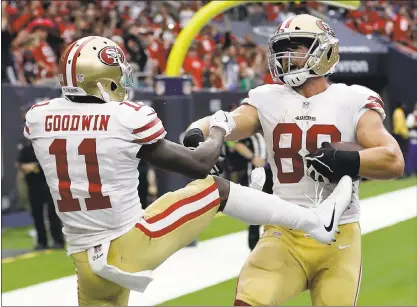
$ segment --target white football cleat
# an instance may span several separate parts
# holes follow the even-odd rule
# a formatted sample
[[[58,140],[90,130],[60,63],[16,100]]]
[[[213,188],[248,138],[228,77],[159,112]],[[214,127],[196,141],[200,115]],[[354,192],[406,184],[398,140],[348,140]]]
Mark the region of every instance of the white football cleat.
[[[336,187],[326,200],[323,201],[318,207],[311,209],[318,218],[319,221],[317,226],[307,232],[307,236],[311,237],[320,242],[327,244],[335,242],[335,233],[339,233],[338,224],[343,214],[349,206],[351,201],[353,185],[351,177],[347,176],[343,176]]]

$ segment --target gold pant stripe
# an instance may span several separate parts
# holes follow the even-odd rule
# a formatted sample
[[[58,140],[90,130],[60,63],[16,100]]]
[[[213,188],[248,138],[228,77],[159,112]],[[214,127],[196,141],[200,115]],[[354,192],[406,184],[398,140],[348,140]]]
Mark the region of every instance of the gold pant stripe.
[[[197,211],[194,211],[184,216],[175,222],[164,228],[160,230],[156,231],[152,231],[148,229],[142,223],[138,223],[136,224],[136,228],[137,228],[143,232],[143,233],[152,238],[157,238],[163,236],[176,229],[187,222],[196,218],[207,212],[213,208],[217,207],[220,203],[220,199],[218,198]]]
[[[361,260],[360,271],[359,273],[357,289],[354,302],[354,306],[356,306],[358,297],[359,295],[361,283],[362,275],[362,258]]]
[[[156,215],[148,218],[145,214],[145,218],[135,225],[136,227],[149,237],[154,238],[160,237],[176,229],[185,223],[196,218],[220,204],[220,197],[215,183],[204,190],[196,194],[178,201],[174,203],[165,210]],[[175,212],[178,216],[178,209],[182,209],[182,216],[177,217],[171,215]]]

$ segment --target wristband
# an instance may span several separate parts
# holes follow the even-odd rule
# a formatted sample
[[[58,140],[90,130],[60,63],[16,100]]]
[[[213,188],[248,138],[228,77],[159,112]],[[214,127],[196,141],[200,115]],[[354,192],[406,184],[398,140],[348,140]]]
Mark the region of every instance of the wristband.
[[[344,175],[349,175],[353,180],[357,180],[359,178],[358,173],[359,175],[360,163],[360,156],[359,151],[344,151],[336,150],[335,155],[336,164],[339,169],[335,172],[339,172]]]

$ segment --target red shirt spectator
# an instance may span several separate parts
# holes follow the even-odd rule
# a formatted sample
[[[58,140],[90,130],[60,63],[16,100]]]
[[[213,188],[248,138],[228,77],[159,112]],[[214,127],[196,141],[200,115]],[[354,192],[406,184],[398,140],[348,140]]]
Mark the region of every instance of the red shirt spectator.
[[[203,80],[203,74],[204,66],[202,61],[198,58],[196,49],[197,48],[194,47],[190,48],[189,52],[184,61],[184,63],[183,67],[184,71],[192,76],[195,87],[200,89],[202,88]]]
[[[367,12],[368,20],[371,22],[378,22],[380,19],[380,17],[378,13],[374,10],[371,10]]]
[[[67,46],[73,42],[74,40],[75,33],[76,29],[74,24],[64,20],[58,23],[58,27],[60,32],[60,34],[64,41],[66,45]]]
[[[160,70],[161,73],[165,71],[167,62],[168,52],[165,47],[163,41],[159,39],[154,39],[152,43],[148,46],[147,50],[149,54],[149,56],[157,61],[159,66]]]
[[[221,75],[223,72],[222,73],[221,68],[214,66],[213,65],[210,69],[210,82],[213,88],[219,89],[223,89],[224,87],[223,81],[221,77]]]
[[[224,89],[224,86],[222,77],[224,73],[224,71],[223,64],[221,59],[220,56],[215,56],[211,58],[210,65],[210,80],[211,86],[217,89]]]
[[[358,24],[358,31],[361,33],[366,35],[371,34],[375,31],[373,22],[370,22],[368,19],[367,15],[363,15],[361,19]]]
[[[56,58],[51,48],[47,42],[41,41],[33,50],[33,57],[37,63],[39,68],[38,74],[37,78],[51,78],[56,76],[57,70]]]
[[[356,26],[354,21],[349,19],[349,20],[346,21],[345,24],[346,27],[354,31],[357,31],[358,30]]]
[[[204,34],[204,36],[203,34],[199,40],[200,42],[201,52],[204,53],[210,53],[214,52],[215,48],[216,48],[216,44],[213,38],[209,37],[208,35]]]
[[[397,17],[394,22],[393,31],[393,38],[392,36],[393,41],[395,41],[406,40],[408,36],[408,32],[410,25],[409,19],[405,16],[406,12],[402,14],[401,10],[402,12],[403,6],[400,10],[400,14],[397,15]]]
[[[266,10],[267,18],[269,21],[273,21],[277,18],[280,11],[280,6],[276,4],[267,2],[269,3],[266,4]]]

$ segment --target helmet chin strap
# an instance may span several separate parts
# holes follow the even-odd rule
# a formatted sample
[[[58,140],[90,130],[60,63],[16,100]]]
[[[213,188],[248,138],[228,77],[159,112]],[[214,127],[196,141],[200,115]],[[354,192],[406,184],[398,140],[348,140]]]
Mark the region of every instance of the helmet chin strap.
[[[306,82],[308,80],[306,79],[320,77],[320,76],[315,74],[311,74],[310,71],[303,71],[305,72],[300,72],[287,75],[283,76],[282,79],[286,84],[292,87],[296,87],[300,86]]]
[[[307,79],[311,76],[308,70],[303,72],[300,72],[286,75],[282,77],[283,81],[288,85],[292,87],[297,87],[305,83]]]
[[[100,81],[99,83],[98,81],[97,86],[102,96],[103,100],[107,103],[111,101],[110,95],[105,91],[103,86],[102,85]]]

